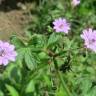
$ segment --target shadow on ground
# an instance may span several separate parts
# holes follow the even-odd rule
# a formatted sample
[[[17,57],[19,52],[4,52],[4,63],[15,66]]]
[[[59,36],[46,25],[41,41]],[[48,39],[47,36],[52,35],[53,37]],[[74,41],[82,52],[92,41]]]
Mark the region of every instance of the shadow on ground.
[[[9,11],[19,9],[17,10],[21,9],[19,7],[21,6],[18,6],[18,3],[23,3],[21,4],[29,3],[36,2],[37,6],[39,4],[39,0],[0,0],[0,11],[8,12]]]

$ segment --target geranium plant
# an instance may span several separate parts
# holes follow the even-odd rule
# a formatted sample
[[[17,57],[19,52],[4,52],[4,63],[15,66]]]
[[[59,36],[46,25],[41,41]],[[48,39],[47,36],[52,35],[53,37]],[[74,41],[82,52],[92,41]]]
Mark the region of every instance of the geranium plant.
[[[0,41],[0,60],[1,70],[2,68],[0,75],[0,96],[96,96],[96,75],[95,77],[96,69],[96,61],[95,63],[96,57],[96,32],[95,28],[96,22],[92,19],[95,18],[95,9],[94,4],[95,0],[90,1],[70,0],[67,1],[65,0],[64,4],[59,1],[53,2],[55,0],[40,0],[40,4],[37,9],[37,21],[34,21],[31,25],[27,27],[26,37],[12,36],[10,39],[10,43],[2,41]],[[94,7],[90,7],[90,3],[92,6]],[[93,18],[90,17],[92,16]]]

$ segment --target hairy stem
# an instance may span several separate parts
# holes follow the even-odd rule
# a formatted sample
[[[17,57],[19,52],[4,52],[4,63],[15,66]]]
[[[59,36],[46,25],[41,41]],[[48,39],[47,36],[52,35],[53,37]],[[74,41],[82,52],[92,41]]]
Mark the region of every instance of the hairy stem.
[[[55,59],[54,62],[54,63],[57,74],[62,84],[63,88],[66,92],[68,96],[72,96],[71,92],[70,91],[63,78],[61,73],[58,69],[58,65]]]

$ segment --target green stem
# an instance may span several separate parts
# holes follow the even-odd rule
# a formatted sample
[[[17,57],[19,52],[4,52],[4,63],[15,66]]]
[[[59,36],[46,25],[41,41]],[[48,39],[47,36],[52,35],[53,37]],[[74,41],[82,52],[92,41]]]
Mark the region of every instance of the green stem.
[[[68,96],[72,96],[72,95],[67,86],[63,78],[62,79],[62,74],[58,71],[57,71],[59,78],[62,84],[63,88],[66,92],[68,95]]]
[[[61,55],[68,51],[70,51],[70,52],[74,50],[77,50],[84,49],[84,47],[80,47],[82,48],[78,48],[65,50],[55,55],[57,56]]]
[[[58,69],[58,65],[55,59],[54,62],[54,63],[56,71],[61,82],[64,90],[65,90],[68,96],[72,96],[71,91],[70,93],[69,89],[66,84],[63,78],[61,73]]]

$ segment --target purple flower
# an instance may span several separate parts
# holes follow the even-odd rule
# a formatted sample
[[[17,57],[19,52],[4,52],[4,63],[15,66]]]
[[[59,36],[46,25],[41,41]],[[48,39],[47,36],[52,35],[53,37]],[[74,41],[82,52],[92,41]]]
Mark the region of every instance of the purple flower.
[[[71,4],[74,6],[76,6],[80,4],[80,0],[72,0]]]
[[[68,33],[68,32],[70,29],[70,25],[67,21],[67,20],[63,18],[58,18],[60,19],[55,19],[55,21],[53,23],[54,27],[52,28],[55,29],[56,32],[61,32]]]
[[[96,52],[96,30],[94,30],[91,28],[83,30],[83,34],[81,34],[81,38],[84,39],[84,43],[86,43],[84,45],[88,48]]]
[[[15,50],[14,51],[15,47],[15,46],[10,44],[7,42],[0,41],[0,65],[6,65],[10,62],[8,61],[15,61],[17,54]]]

